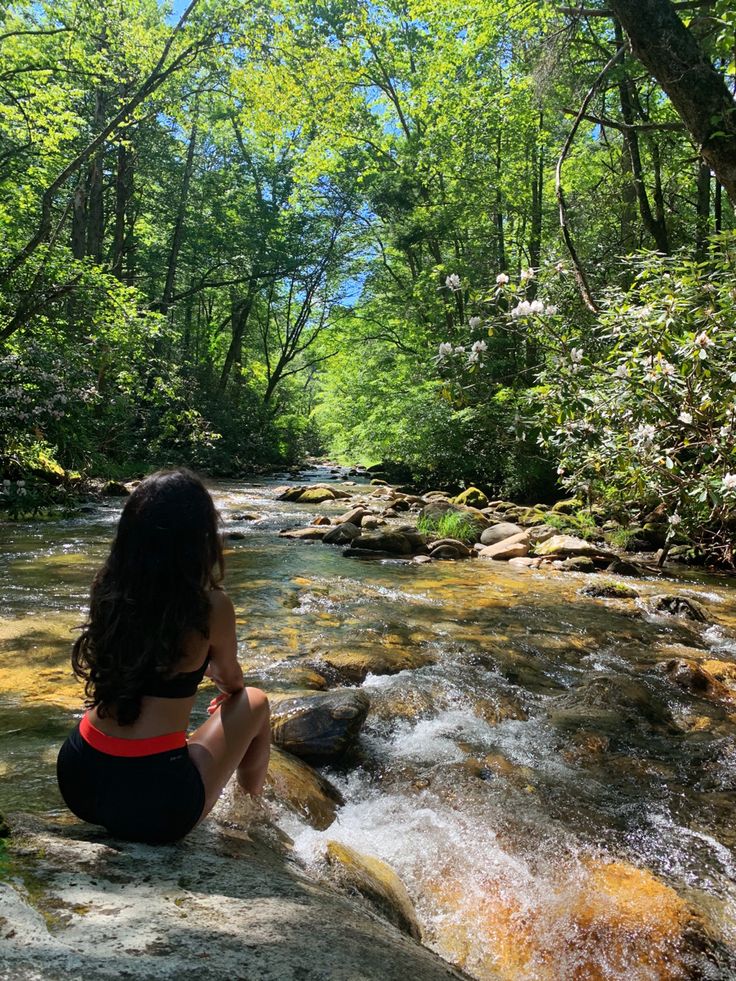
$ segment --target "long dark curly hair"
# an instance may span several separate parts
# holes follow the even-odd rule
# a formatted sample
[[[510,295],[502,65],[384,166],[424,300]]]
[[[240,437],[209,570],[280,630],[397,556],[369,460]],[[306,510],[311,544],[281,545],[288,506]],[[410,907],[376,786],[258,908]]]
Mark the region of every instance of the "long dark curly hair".
[[[96,707],[100,716],[112,717],[122,726],[137,720],[147,679],[170,677],[183,654],[185,639],[193,630],[207,638],[210,607],[208,592],[223,578],[223,556],[216,508],[201,479],[186,469],[155,472],[137,486],[125,504],[109,557],[92,582],[89,617],[72,649],[72,668],[84,682],[89,705]]]

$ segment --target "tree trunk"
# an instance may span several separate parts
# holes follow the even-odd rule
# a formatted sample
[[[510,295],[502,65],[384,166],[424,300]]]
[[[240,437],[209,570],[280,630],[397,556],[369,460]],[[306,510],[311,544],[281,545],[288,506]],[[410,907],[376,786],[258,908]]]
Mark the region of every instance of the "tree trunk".
[[[133,191],[133,155],[126,145],[122,143],[118,145],[115,190],[115,212],[111,264],[111,272],[118,280],[125,281],[124,272],[125,261],[129,244],[128,230],[129,212]]]
[[[707,242],[710,229],[710,195],[711,173],[709,166],[701,162],[698,167],[697,186],[696,247],[696,256],[699,261],[705,259],[707,254]]]
[[[90,159],[87,178],[88,193],[86,247],[86,254],[97,263],[102,262],[104,235],[104,143]],[[105,94],[98,90],[95,94],[95,104],[93,126],[95,132],[99,132],[105,127]]]
[[[71,244],[71,250],[75,259],[83,259],[86,254],[87,205],[86,183],[82,178],[78,184],[74,192],[72,203]]]
[[[184,236],[185,220],[194,159],[197,136],[197,123],[195,115],[195,120],[192,126],[174,227],[168,263],[166,280],[162,297],[158,308],[163,314],[167,313],[173,297],[178,260]]]
[[[230,373],[234,364],[240,361],[242,349],[242,342],[245,330],[256,295],[256,278],[252,277],[245,297],[233,302],[231,324],[232,322],[232,335],[230,344],[221,373],[218,385],[218,391],[221,396],[225,391]]]
[[[620,21],[630,39],[634,53],[656,79],[666,93],[688,129],[701,155],[723,186],[732,203],[736,207],[736,105],[723,77],[704,54],[691,32],[684,26],[670,0],[610,0],[609,7]]]

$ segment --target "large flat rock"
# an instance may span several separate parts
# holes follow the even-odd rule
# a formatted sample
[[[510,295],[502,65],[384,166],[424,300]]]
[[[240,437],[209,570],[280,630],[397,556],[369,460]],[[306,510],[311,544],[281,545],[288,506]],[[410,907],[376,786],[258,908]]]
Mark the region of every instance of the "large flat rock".
[[[231,820],[221,826],[211,818],[178,845],[156,847],[118,841],[83,823],[53,824],[24,814],[11,817],[10,853],[0,880],[0,977],[5,981],[62,981],[85,978],[142,981],[195,978],[199,981],[339,981],[450,981],[467,977],[352,899],[307,876],[289,856],[286,846],[277,849]]]

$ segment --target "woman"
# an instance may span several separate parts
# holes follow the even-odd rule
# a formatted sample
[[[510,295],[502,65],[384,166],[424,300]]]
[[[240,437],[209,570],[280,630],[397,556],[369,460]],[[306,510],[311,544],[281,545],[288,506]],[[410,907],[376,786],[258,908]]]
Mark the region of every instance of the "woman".
[[[218,585],[223,575],[223,558],[214,503],[197,476],[182,469],[155,473],[137,487],[126,502],[109,557],[92,584],[90,616],[73,648],[72,663],[76,675],[85,680],[89,709],[60,750],[57,765],[58,783],[67,806],[81,819],[104,826],[117,837],[154,843],[180,840],[211,810],[233,771],[242,790],[256,796],[263,790],[270,749],[269,705],[263,691],[246,687],[238,661],[233,604]],[[208,707],[210,718],[187,738],[186,732],[198,685],[205,675],[221,690]]]

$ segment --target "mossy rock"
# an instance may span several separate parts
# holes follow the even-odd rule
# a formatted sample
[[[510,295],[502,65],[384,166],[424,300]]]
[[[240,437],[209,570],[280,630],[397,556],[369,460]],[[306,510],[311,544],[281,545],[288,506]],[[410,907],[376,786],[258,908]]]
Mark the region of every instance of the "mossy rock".
[[[469,487],[458,495],[452,499],[452,503],[461,506],[468,506],[478,508],[483,508],[488,506],[488,499],[486,495],[476,487]]]
[[[304,489],[297,499],[299,503],[318,504],[337,499],[334,491],[330,488],[315,488]]]
[[[336,872],[336,876],[342,884],[364,896],[382,916],[403,932],[417,940],[421,941],[421,932],[412,901],[404,885],[392,867],[376,857],[365,855],[337,841],[329,841],[327,847],[327,860]]]
[[[565,499],[558,501],[551,507],[551,511],[557,514],[572,515],[583,508],[585,504],[579,499],[575,497],[569,499]]]
[[[595,598],[615,598],[620,599],[637,598],[639,594],[638,591],[627,585],[611,580],[606,580],[588,584],[580,590],[580,594]]]

